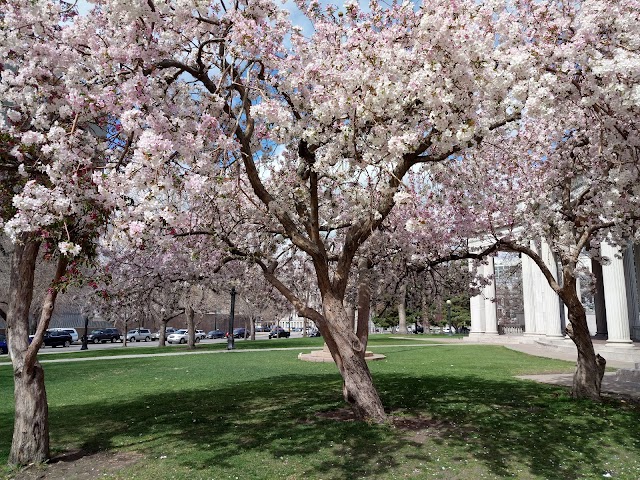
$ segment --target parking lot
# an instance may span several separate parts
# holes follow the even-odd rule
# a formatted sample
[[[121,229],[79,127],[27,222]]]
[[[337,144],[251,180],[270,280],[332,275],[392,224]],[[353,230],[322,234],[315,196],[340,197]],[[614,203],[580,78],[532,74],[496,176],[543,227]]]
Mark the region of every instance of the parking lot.
[[[126,347],[121,342],[109,343],[111,342],[97,344],[91,343],[88,344],[88,350],[101,350],[132,347],[157,347],[159,343],[157,340],[146,342],[128,342]],[[39,354],[57,353],[68,353],[80,351],[81,343],[73,343],[70,347],[65,348],[61,347],[42,347],[39,352]],[[227,339],[204,339],[199,343],[202,344],[227,343]],[[268,332],[256,332],[256,340],[268,340]],[[291,332],[291,338],[302,338],[302,332]],[[166,347],[171,348],[177,346],[177,344],[170,344],[166,343]],[[240,339],[235,339],[235,342],[243,342],[248,340]]]

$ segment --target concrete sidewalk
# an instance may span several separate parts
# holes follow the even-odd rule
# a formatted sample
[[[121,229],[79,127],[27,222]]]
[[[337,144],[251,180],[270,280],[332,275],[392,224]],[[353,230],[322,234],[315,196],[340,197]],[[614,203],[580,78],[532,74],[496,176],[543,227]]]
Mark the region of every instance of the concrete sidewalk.
[[[633,398],[640,399],[640,364],[629,362],[625,362],[613,360],[607,362],[607,366],[619,369],[615,372],[607,372],[603,378],[601,390],[606,393],[629,396]],[[538,344],[514,344],[505,346],[510,349],[531,355],[575,362],[577,354],[548,347]],[[532,380],[542,383],[546,383],[571,387],[573,382],[573,374],[547,374],[543,375],[528,375],[518,376],[517,378]]]
[[[601,391],[605,393],[628,396],[640,400],[640,383],[636,381],[628,381],[621,377],[620,370],[616,372],[606,372],[602,380]],[[515,377],[526,380],[533,380],[537,382],[571,387],[573,383],[573,374],[547,374],[543,375],[526,375]]]
[[[606,372],[602,384],[602,392],[628,396],[633,398],[640,399],[640,363],[609,358],[608,352],[601,350],[605,342],[599,341],[594,341],[594,346],[607,360],[607,367],[619,369],[615,372]],[[537,342],[533,343],[506,343],[502,337],[498,343],[485,342],[479,343],[464,341],[466,345],[477,344],[489,344],[498,345],[530,355],[568,361],[575,363],[577,359],[577,352],[573,344],[569,345],[565,344],[560,348],[556,345]],[[573,374],[547,374],[543,375],[525,375],[516,378],[532,380],[545,383],[571,387],[573,382]],[[437,340],[443,344],[463,344],[463,339],[458,338],[444,339],[440,338]]]
[[[577,352],[545,346],[539,343],[523,344],[502,344],[507,348],[525,353],[531,355],[569,361],[576,362],[577,358]],[[607,359],[607,367],[620,368],[634,368],[636,362],[630,361],[611,360],[607,358],[605,353],[604,357]]]

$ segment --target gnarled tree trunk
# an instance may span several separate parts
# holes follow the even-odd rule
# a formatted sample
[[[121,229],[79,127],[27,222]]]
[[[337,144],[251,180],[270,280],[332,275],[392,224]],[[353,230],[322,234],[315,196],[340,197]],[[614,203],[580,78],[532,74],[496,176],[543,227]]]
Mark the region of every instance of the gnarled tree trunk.
[[[382,423],[386,422],[386,414],[367,365],[364,356],[365,345],[358,339],[353,329],[353,321],[348,316],[340,299],[328,295],[323,298],[323,310],[326,321],[320,325],[321,332],[337,366],[343,378],[343,396],[346,402],[350,404],[355,414],[358,419]]]
[[[371,290],[370,286],[371,278],[370,271],[372,265],[369,259],[362,257],[358,263],[358,304],[356,328],[356,336],[363,346],[361,354],[364,358],[366,348],[368,341],[368,331],[371,299]]]
[[[18,465],[45,462],[49,457],[48,409],[44,379],[44,372],[35,359],[28,363],[29,314],[33,293],[34,271],[40,243],[23,235],[22,242],[16,245],[12,256],[10,286],[10,300],[7,318],[7,329],[8,349],[13,365],[15,405],[15,421],[9,463]]]
[[[576,370],[574,374],[571,394],[572,398],[586,398],[596,401],[601,401],[601,386],[606,364],[606,360],[595,352],[588,327],[585,310],[577,294],[575,277],[568,275],[565,271],[564,282],[561,294],[561,298],[568,307],[569,323],[566,328],[566,332],[576,345],[578,354]]]

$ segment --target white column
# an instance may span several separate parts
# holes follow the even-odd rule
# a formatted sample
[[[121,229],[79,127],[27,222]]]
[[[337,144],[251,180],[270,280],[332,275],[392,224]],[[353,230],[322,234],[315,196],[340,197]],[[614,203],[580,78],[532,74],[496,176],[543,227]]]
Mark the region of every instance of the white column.
[[[638,308],[640,311],[640,245],[637,244],[633,246],[633,252],[635,268],[635,273],[636,283],[635,287],[636,293],[636,297],[638,300]],[[636,323],[631,323],[631,338],[636,340],[640,340],[640,312],[639,315],[635,320]]]
[[[470,336],[472,337],[484,334],[484,300],[481,294],[473,296],[470,300],[471,325]],[[474,269],[474,261],[469,259],[469,270],[473,275]]]
[[[532,269],[532,290],[534,301],[533,310],[534,308],[534,333],[540,335],[544,335],[546,331],[545,326],[544,307],[544,288],[547,281],[543,275],[541,270],[535,262],[531,261]],[[530,248],[539,255],[541,255],[540,246],[533,241],[530,241]]]
[[[495,277],[494,258],[489,256],[488,261],[488,265],[484,265],[484,277],[491,277],[490,283],[484,288],[485,314],[485,335],[498,335],[497,322],[497,306],[495,300],[496,295],[495,282]]]
[[[550,286],[543,274],[544,284],[543,290],[544,294],[544,313],[546,324],[546,337],[556,337],[560,338],[564,336],[561,329],[560,306],[560,300],[558,296]],[[542,259],[556,281],[558,280],[557,265],[554,256],[547,242],[543,239],[541,246]]]
[[[633,244],[630,244],[624,251],[623,260],[626,285],[627,298],[630,332],[630,338],[634,338],[633,331],[633,327],[640,324],[640,316],[637,286],[636,266],[634,256],[634,248]]]
[[[602,264],[602,273],[604,290],[605,304],[607,315],[607,326],[608,336],[607,345],[618,346],[633,346],[630,338],[629,319],[627,300],[627,294],[624,273],[624,264],[619,249],[610,245],[605,242],[601,242],[601,255],[609,260],[606,265]]]
[[[535,314],[534,307],[535,309],[533,286],[533,268],[536,268],[528,255],[521,254],[522,276],[523,301],[524,311],[525,335],[536,335]]]
[[[603,339],[607,337],[607,315],[604,297],[603,274],[603,269],[601,264],[597,259],[592,259],[591,264],[591,268],[595,282],[594,289],[594,304],[596,320],[596,338]]]

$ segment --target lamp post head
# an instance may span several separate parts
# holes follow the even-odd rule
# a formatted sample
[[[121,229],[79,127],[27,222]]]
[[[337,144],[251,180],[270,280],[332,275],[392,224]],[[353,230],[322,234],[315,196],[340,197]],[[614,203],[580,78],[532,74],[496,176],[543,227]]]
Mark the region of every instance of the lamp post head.
[[[448,299],[447,301],[446,299],[446,304],[448,305],[452,305],[450,304],[452,303],[450,299]]]

